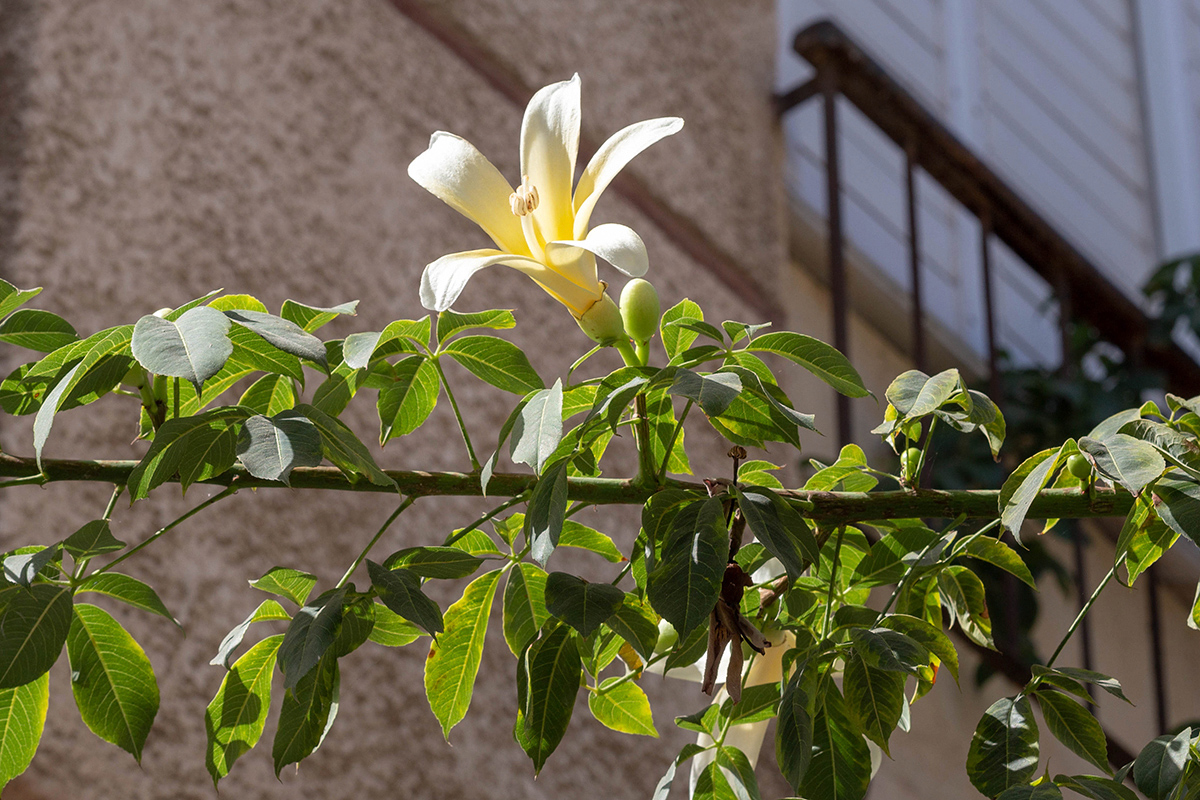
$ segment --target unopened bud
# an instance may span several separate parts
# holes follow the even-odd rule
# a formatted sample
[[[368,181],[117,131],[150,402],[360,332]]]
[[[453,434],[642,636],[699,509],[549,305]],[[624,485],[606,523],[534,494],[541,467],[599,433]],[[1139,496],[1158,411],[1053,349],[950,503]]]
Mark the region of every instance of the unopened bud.
[[[605,291],[577,320],[580,327],[587,336],[598,343],[610,345],[621,340],[627,340],[626,332],[622,322],[622,316],[618,308]]]
[[[627,282],[622,291],[620,309],[625,331],[636,343],[643,344],[651,339],[658,327],[660,315],[660,305],[657,293],[653,285],[644,279],[636,278]]]

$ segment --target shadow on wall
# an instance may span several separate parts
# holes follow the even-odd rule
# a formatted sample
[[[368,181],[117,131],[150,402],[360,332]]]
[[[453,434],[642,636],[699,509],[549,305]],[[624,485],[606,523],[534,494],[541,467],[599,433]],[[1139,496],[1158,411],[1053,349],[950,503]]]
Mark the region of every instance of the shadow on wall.
[[[19,209],[18,198],[25,138],[23,114],[28,102],[27,86],[30,77],[31,51],[34,39],[35,19],[32,0],[3,0],[3,13],[0,17],[0,277],[8,273],[8,266],[16,248],[15,239],[19,222]]]

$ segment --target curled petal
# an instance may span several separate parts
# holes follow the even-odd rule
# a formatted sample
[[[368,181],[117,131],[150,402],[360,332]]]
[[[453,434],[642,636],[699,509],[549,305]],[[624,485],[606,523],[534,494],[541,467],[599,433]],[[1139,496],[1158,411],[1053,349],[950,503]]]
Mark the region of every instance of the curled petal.
[[[535,94],[526,108],[521,128],[521,166],[523,178],[535,187],[539,196],[539,204],[531,213],[544,241],[571,238],[573,216],[571,188],[578,148],[580,125],[580,81],[577,73],[572,79],[544,87]]]
[[[578,238],[587,230],[591,214],[598,199],[616,175],[637,155],[656,142],[681,130],[685,122],[676,116],[643,121],[630,125],[611,136],[597,151],[582,174],[576,187],[573,202],[575,213],[573,237]]]
[[[449,309],[455,302],[472,276],[482,269],[499,264],[511,267],[529,276],[577,317],[601,296],[603,289],[598,285],[592,290],[579,287],[539,262],[527,257],[490,249],[448,254],[426,266],[422,276],[420,294],[421,303],[425,308],[440,312]]]
[[[512,214],[509,203],[512,188],[495,166],[472,145],[460,137],[440,131],[432,135],[428,149],[409,163],[408,174],[414,181],[481,227],[502,250],[523,255],[529,255],[519,219]]]
[[[578,249],[585,250],[607,261],[620,271],[631,277],[642,277],[648,270],[648,256],[644,243],[635,231],[624,225],[609,223],[594,227],[583,240],[559,241],[549,243],[546,248],[547,259],[553,264],[570,261],[569,256]]]

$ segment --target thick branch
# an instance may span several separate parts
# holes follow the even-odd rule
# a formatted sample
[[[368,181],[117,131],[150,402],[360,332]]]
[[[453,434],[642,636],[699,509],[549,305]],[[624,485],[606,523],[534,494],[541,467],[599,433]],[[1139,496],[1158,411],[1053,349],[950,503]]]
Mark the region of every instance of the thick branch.
[[[945,491],[924,489],[913,491],[887,491],[870,493],[789,491],[781,493],[795,501],[806,518],[823,523],[857,522],[875,519],[916,518],[953,518],[961,514],[974,518],[996,518],[999,491],[993,490]],[[1101,517],[1119,517],[1127,514],[1134,500],[1127,493],[1095,488],[1091,496],[1077,489],[1045,489],[1034,501],[1028,515],[1030,519]],[[477,474],[390,470],[385,472],[396,482],[399,492],[409,496],[481,496],[480,482]],[[124,485],[137,461],[43,460],[43,482],[90,481]],[[576,501],[597,504],[642,504],[655,490],[626,479],[594,478],[569,478],[569,496]],[[340,471],[332,467],[295,468],[291,474],[291,488],[394,493],[393,487],[373,485],[364,479],[352,484]],[[493,476],[487,489],[490,497],[511,497],[527,491],[537,480],[533,475],[500,473]],[[0,478],[29,478],[39,476],[34,460],[0,453]],[[286,488],[281,483],[254,478],[238,465],[205,484]],[[693,491],[699,496],[708,496],[702,483],[667,480],[663,487]]]

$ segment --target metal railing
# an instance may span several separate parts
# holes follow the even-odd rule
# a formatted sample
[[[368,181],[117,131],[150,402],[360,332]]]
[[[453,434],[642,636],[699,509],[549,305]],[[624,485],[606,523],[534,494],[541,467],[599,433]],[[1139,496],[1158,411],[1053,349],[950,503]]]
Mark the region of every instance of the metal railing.
[[[833,345],[849,354],[846,253],[841,197],[842,192],[837,97],[845,98],[905,153],[906,216],[910,297],[911,356],[918,369],[926,369],[927,328],[922,301],[922,271],[915,172],[919,167],[980,223],[979,247],[990,395],[1001,404],[991,242],[998,239],[1048,284],[1059,307],[1058,322],[1064,357],[1071,351],[1069,327],[1074,316],[1093,325],[1104,339],[1121,349],[1133,365],[1161,372],[1167,389],[1187,397],[1200,392],[1200,367],[1177,343],[1150,339],[1151,322],[1141,309],[1031,206],[832,21],[820,21],[802,30],[795,38],[794,49],[817,70],[813,78],[775,97],[780,116],[803,104],[819,99],[823,113],[828,239],[829,285],[833,307]],[[1150,570],[1148,607],[1157,725],[1167,731],[1164,670],[1155,571]],[[980,657],[1019,685],[1028,679],[1028,668],[1011,655],[978,649]],[[837,395],[838,437],[842,445],[851,441],[850,398]],[[1075,579],[1081,587],[1085,581],[1082,536],[1076,535]],[[1109,735],[1110,760],[1124,765],[1133,756]],[[1085,623],[1082,648],[1085,666],[1090,666],[1092,648]]]

